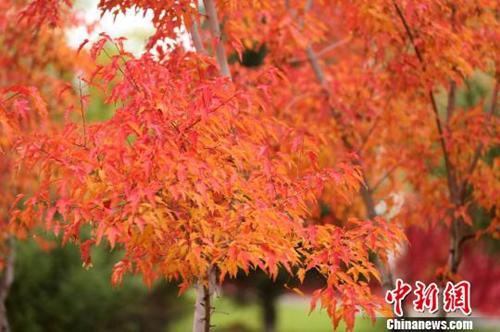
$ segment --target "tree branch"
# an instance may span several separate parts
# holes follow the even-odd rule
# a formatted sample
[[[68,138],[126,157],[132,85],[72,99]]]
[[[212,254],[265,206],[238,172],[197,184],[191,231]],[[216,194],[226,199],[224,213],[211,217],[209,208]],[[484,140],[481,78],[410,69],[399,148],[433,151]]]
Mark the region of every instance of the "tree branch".
[[[447,177],[449,193],[452,200],[455,205],[459,205],[456,180],[450,160],[446,145],[445,137],[440,118],[436,100],[432,90],[428,90],[430,100],[439,136],[439,139],[444,158]],[[426,66],[421,52],[417,46],[412,31],[402,11],[395,0],[393,0],[393,4],[396,10],[396,12],[402,23],[417,57],[422,67],[424,73],[426,70]]]
[[[222,36],[220,28],[220,24],[217,16],[217,12],[214,0],[203,0],[207,15],[207,19],[213,39],[215,43],[216,58],[220,68],[221,75],[227,77],[231,78],[231,74],[229,68],[227,57],[225,51],[224,45],[222,41]]]
[[[206,54],[206,51],[203,45],[203,44],[199,31],[198,23],[195,18],[193,18],[193,22],[191,28],[190,34],[192,39],[193,44],[197,53],[202,54]]]
[[[402,11],[398,5],[397,4],[395,0],[393,0],[393,4],[400,19],[401,20],[407,35],[408,36],[413,47],[417,57],[420,63],[425,66],[422,54],[416,45],[415,39],[412,32],[410,27]]]
[[[468,181],[468,177],[472,175],[475,169],[480,158],[483,145],[482,143],[479,143],[474,152],[473,158],[471,163],[466,173],[466,176],[462,184],[461,189],[461,195],[463,199],[465,194],[466,188]],[[491,104],[487,114],[488,119],[495,114],[496,110],[498,95],[499,86],[498,85],[498,79],[495,85],[494,90],[492,96]]]
[[[447,124],[448,124],[453,114],[455,108],[456,84],[453,80],[450,83],[450,88],[448,96],[448,101],[446,115],[446,120]]]
[[[463,203],[463,195],[461,191],[466,191],[462,188],[458,188],[458,184],[456,175],[451,164],[443,130],[439,116],[436,100],[431,88],[428,92],[430,98],[436,124],[439,135],[439,139],[445,163],[448,186],[449,194],[455,210]],[[457,274],[461,259],[461,248],[460,244],[461,240],[461,226],[463,223],[463,218],[454,216],[450,226],[450,239],[448,259],[448,268],[451,274]],[[426,66],[422,54],[416,44],[410,27],[402,11],[395,0],[393,0],[393,4],[413,47],[417,57],[422,67],[422,71],[426,72]],[[447,111],[447,122],[453,113],[455,94],[455,87],[453,83],[450,87]],[[446,316],[446,312],[440,311],[440,316]],[[473,161],[474,164],[478,161]]]
[[[316,57],[320,59],[331,51],[347,43],[352,39],[351,35],[340,40],[333,42],[322,49],[316,52]],[[288,61],[288,63],[293,64],[299,64],[308,60],[307,56],[306,58],[293,58]]]
[[[383,182],[396,170],[399,165],[398,164],[394,164],[380,179],[379,178],[371,188],[371,192],[374,193]]]
[[[360,193],[363,202],[365,206],[367,217],[370,219],[376,218],[377,214],[375,209],[375,205],[371,189],[361,161],[358,161],[361,171],[361,173],[365,186],[361,186]],[[330,91],[326,86],[326,82],[324,73],[317,56],[310,45],[306,49],[307,56],[310,64],[313,69],[316,79],[328,96],[330,96]],[[394,288],[394,281],[393,274],[389,266],[387,266],[377,257],[374,262],[378,270],[380,270],[382,279],[382,286],[387,290]],[[353,148],[352,144],[350,143],[343,129],[341,132],[341,138],[344,145],[348,150],[352,150]],[[331,113],[335,120],[342,126],[343,124],[342,115],[332,108]],[[288,1],[284,1],[289,11],[290,9]]]
[[[83,132],[84,140],[84,147],[87,147],[87,134],[86,123],[86,119],[83,102],[82,87],[82,82],[81,78],[78,78],[79,86],[79,97],[80,111],[82,119]]]
[[[306,48],[306,50],[307,58],[310,63],[313,70],[316,78],[319,83],[324,87],[326,81],[325,80],[325,76],[317,57],[314,51],[310,45]]]

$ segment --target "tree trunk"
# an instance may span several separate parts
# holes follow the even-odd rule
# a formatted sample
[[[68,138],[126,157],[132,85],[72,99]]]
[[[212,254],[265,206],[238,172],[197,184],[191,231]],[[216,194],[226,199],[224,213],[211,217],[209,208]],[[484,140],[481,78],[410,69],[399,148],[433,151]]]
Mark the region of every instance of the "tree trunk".
[[[382,286],[385,291],[391,290],[395,287],[394,278],[392,271],[390,266],[386,266],[378,257],[375,257],[374,263],[381,274]],[[374,202],[372,193],[370,189],[367,181],[364,177],[364,171],[363,173],[363,177],[366,184],[366,187],[363,186],[360,191],[361,196],[366,210],[367,218],[371,219],[375,218],[377,215]],[[408,314],[403,305],[402,309],[403,313],[403,317],[407,317]]]
[[[14,279],[15,250],[14,245],[14,239],[10,237],[7,241],[7,251],[4,271],[0,280],[0,332],[9,332],[10,330],[7,313],[6,306],[6,301],[8,294],[10,288]]]
[[[214,0],[205,0],[203,1],[206,12],[208,24],[211,32],[212,37],[215,41],[215,48],[216,58],[220,68],[221,75],[227,77],[231,78],[231,74],[229,68],[227,57],[225,51],[224,45],[222,39],[222,34],[220,28],[220,24],[218,19],[217,12]]]
[[[212,302],[213,297],[215,288],[215,273],[213,269],[211,269],[208,274],[208,281],[205,286],[202,282],[198,282],[196,289],[196,299],[194,316],[193,321],[193,332],[209,332],[211,328],[211,315],[213,307]]]
[[[275,332],[276,330],[277,315],[276,302],[276,298],[275,294],[271,293],[272,294],[261,294],[261,298],[262,304],[261,306],[262,310],[262,319],[264,330],[264,332]]]
[[[196,300],[193,324],[193,332],[209,332],[211,327],[210,319],[213,307],[212,300],[216,284],[215,269],[211,268],[208,273],[208,283],[205,285],[199,281],[196,288]],[[204,0],[203,3],[205,8],[207,20],[212,37],[215,41],[215,53],[216,59],[219,65],[220,73],[222,76],[231,78],[231,74],[224,46],[222,39],[222,35],[218,18],[216,6],[214,0]],[[201,53],[205,53],[202,41],[200,37],[196,22],[192,27],[191,36],[197,52]]]

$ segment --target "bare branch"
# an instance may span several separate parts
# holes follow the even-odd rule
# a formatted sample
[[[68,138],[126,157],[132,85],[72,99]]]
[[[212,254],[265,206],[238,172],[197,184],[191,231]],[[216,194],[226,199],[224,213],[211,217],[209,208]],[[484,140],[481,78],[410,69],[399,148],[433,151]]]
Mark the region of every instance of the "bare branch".
[[[397,14],[402,22],[407,35],[408,36],[413,47],[417,57],[421,64],[425,66],[425,65],[422,54],[416,45],[415,39],[412,32],[410,27],[402,11],[398,5],[395,0],[393,0],[393,4],[396,10]]]
[[[205,54],[207,53],[203,45],[203,44],[199,31],[198,23],[195,18],[193,18],[193,22],[192,24],[190,33],[196,52],[200,54]]]
[[[359,155],[364,149],[364,147],[365,147],[378,124],[380,119],[380,116],[377,116],[375,120],[374,120],[367,133],[364,137],[362,137],[361,143],[358,149],[357,150]]]
[[[351,40],[351,35],[340,40],[336,41],[325,47],[319,51],[316,52],[316,57],[319,59],[323,58],[324,56],[333,50],[347,43]],[[303,62],[308,61],[308,58],[293,58],[288,61],[288,63],[293,64],[298,64]]]
[[[312,46],[308,46],[306,49],[306,54],[314,72],[316,78],[319,83],[323,86],[325,85],[325,76],[321,67],[319,63],[319,61],[313,49],[312,50]]]
[[[207,14],[207,19],[213,39],[215,40],[216,56],[217,61],[219,65],[222,76],[231,78],[231,75],[225,50],[224,45],[222,41],[222,36],[220,28],[220,24],[217,16],[217,12],[214,0],[203,0],[204,4]]]
[[[375,192],[382,183],[398,168],[399,164],[395,164],[379,179],[376,181],[374,185],[372,185],[371,190],[372,193]]]
[[[86,123],[86,119],[83,102],[82,87],[82,81],[80,77],[79,80],[79,95],[80,107],[80,111],[82,119],[83,132],[84,138],[84,147],[88,146],[87,145],[87,134]]]
[[[448,124],[453,114],[455,107],[456,85],[457,84],[453,81],[450,82],[450,87],[448,97],[448,99],[446,117],[447,124]]]

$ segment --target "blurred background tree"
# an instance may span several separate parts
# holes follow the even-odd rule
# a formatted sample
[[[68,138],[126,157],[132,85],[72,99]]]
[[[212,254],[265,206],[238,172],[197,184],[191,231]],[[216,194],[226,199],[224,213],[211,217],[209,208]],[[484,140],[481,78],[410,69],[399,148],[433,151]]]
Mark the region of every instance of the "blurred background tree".
[[[64,332],[68,331],[81,332],[92,331],[96,332],[113,331],[127,332],[140,331],[165,331],[169,323],[182,317],[189,309],[188,303],[177,297],[177,286],[163,282],[156,283],[149,291],[139,277],[130,277],[125,279],[122,287],[112,288],[109,284],[111,269],[120,253],[116,252],[110,255],[107,248],[101,247],[93,251],[93,267],[87,270],[82,268],[79,251],[74,245],[56,246],[47,253],[34,241],[18,242],[17,252],[16,277],[7,304],[12,331],[39,332]]]

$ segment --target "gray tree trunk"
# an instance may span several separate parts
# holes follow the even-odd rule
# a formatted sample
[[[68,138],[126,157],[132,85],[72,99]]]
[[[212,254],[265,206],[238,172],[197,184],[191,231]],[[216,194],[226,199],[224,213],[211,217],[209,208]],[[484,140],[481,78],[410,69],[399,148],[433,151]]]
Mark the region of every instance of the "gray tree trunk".
[[[214,270],[210,270],[208,277],[208,284],[206,285],[200,282],[196,286],[196,296],[195,309],[193,321],[193,332],[209,332],[211,327],[211,315],[213,308],[212,301],[214,293],[216,280]]]
[[[15,242],[13,238],[9,238],[7,241],[7,252],[5,258],[5,266],[0,281],[0,332],[10,332],[6,306],[6,301],[9,291],[14,279],[15,250],[14,243]]]

